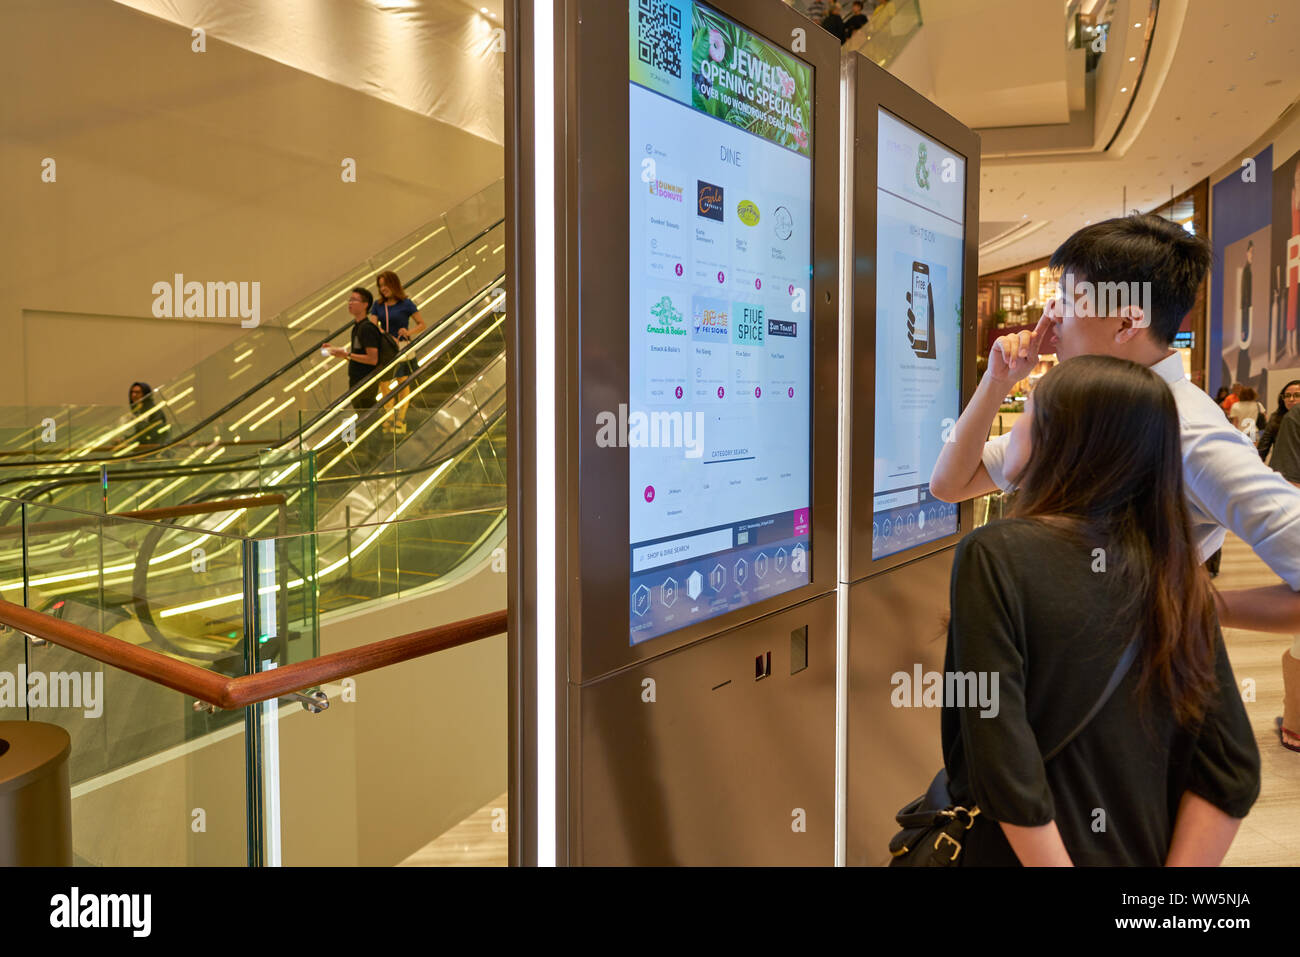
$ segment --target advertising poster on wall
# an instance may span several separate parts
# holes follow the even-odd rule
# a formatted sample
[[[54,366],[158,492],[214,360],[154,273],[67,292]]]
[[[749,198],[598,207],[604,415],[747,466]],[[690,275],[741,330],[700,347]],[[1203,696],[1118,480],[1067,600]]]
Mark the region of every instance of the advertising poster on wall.
[[[1276,164],[1272,144],[1251,158],[1251,162],[1213,186],[1214,222],[1214,257],[1210,328],[1210,354],[1221,359],[1211,363],[1209,390],[1212,394],[1237,382],[1256,390],[1261,403],[1270,410],[1276,406],[1279,384],[1300,377],[1300,342],[1298,338],[1300,303],[1300,153],[1294,153]]]
[[[1291,368],[1300,367],[1300,346],[1297,329],[1300,324],[1300,151],[1277,164],[1272,176],[1272,264],[1265,277],[1266,298],[1259,303],[1267,308],[1271,333],[1270,348],[1279,360],[1277,364]]]

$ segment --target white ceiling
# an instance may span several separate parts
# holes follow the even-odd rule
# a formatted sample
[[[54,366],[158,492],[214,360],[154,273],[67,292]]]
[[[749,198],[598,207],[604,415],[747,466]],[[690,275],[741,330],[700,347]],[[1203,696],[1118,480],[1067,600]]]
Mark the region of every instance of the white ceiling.
[[[1300,97],[1300,2],[1285,0],[1163,0],[1152,43],[1152,57],[1138,94],[1152,102],[1137,101],[1110,151],[1014,158],[985,158],[981,165],[980,220],[985,223],[1024,221],[1023,238],[980,256],[981,274],[1045,256],[1084,223],[1120,215],[1127,209],[1152,209],[1236,158]],[[1062,50],[1065,25],[1061,5],[1047,0],[1034,4],[1058,11],[1054,26],[1041,17],[1015,16],[999,21],[1001,41],[997,50],[985,48],[985,69],[966,80],[950,71],[936,71],[932,97],[968,126],[1004,125],[980,103],[967,105],[974,83],[978,92],[998,82],[1013,90],[1025,85],[1020,51],[1040,48]],[[999,4],[964,4],[954,0],[922,0],[926,30],[938,25],[929,54],[932,63],[944,60],[948,45],[978,46],[990,16],[1004,6],[1019,8],[1024,0]],[[1106,56],[1123,47],[1121,82],[1132,96],[1139,60],[1126,62],[1132,51],[1115,35]],[[1098,104],[1100,126],[1110,114],[1117,120],[1127,106],[1126,94],[1114,91],[1114,98]],[[1160,63],[1161,44],[1169,41],[1167,68]],[[1133,23],[1115,23],[1113,31],[1133,30]],[[1056,76],[1048,70],[1049,83],[1035,92],[1035,102]],[[1013,109],[1007,111],[1013,122],[1023,122]]]
[[[939,105],[971,127],[1051,124],[1068,122],[1064,9],[1056,0],[989,0],[975,5],[968,0],[920,0],[927,47],[931,50],[930,65],[934,98]]]

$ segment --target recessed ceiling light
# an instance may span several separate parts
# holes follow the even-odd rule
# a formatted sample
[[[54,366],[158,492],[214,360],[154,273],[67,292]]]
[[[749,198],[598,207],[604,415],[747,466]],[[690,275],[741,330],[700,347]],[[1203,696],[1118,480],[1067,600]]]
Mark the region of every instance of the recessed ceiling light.
[[[1130,63],[1131,62],[1135,62],[1136,58],[1135,56],[1131,56],[1128,58]]]
[[[1140,28],[1142,24],[1140,23],[1142,22],[1138,22],[1134,23],[1134,28]]]
[[[1125,87],[1122,87],[1120,91],[1122,93],[1127,92],[1129,88]]]

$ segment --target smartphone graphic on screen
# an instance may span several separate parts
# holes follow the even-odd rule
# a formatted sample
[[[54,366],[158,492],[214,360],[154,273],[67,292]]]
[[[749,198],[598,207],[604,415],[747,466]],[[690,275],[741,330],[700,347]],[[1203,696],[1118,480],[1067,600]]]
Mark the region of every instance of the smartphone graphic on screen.
[[[912,347],[916,353],[921,354],[929,351],[931,347],[929,340],[930,280],[929,268],[927,264],[915,260],[912,265],[911,300],[912,312],[914,319],[912,335]]]

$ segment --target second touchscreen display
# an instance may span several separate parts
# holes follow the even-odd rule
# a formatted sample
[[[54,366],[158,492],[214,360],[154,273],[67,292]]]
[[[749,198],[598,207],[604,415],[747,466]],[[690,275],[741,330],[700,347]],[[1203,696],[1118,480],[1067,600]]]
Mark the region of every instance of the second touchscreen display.
[[[958,529],[958,507],[929,497],[929,481],[939,453],[960,412],[961,338],[964,241],[965,159],[882,109],[878,115],[877,210],[876,407],[872,556],[874,560],[954,534]]]

